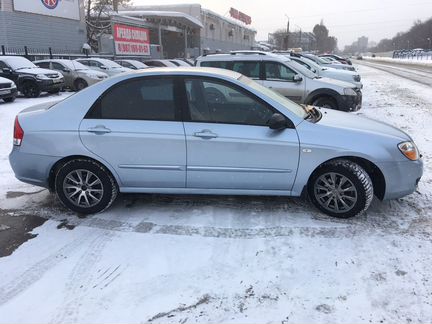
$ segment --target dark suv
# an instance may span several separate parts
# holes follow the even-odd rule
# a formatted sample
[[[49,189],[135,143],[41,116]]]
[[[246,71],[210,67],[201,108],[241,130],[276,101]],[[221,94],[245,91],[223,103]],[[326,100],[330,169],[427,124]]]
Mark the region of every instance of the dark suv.
[[[15,82],[19,91],[26,97],[31,98],[35,98],[39,96],[41,92],[58,93],[64,85],[64,77],[58,72],[51,70],[39,68],[26,58],[15,56],[0,56],[0,77],[4,77]]]

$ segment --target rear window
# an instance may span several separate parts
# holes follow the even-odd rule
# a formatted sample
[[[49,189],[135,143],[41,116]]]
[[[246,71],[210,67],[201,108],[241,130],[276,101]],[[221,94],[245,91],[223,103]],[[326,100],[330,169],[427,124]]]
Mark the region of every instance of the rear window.
[[[211,67],[216,68],[229,69],[229,63],[231,62],[221,61],[205,61],[200,63],[200,66],[205,67]]]

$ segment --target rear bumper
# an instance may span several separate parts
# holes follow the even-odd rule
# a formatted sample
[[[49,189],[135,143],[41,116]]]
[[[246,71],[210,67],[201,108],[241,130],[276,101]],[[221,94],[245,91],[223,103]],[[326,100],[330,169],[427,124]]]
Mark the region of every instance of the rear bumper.
[[[42,187],[48,188],[49,184],[48,185],[49,174],[52,167],[59,158],[57,157],[33,154],[25,153],[20,152],[20,147],[14,146],[9,156],[9,161],[17,179],[23,182]]]
[[[362,95],[361,91],[357,88],[357,96],[353,96],[343,95],[339,96],[338,100],[338,104],[339,110],[350,112],[351,111],[356,111],[360,109],[362,105]]]
[[[401,162],[388,162],[376,163],[383,173],[386,182],[384,200],[401,198],[412,193],[417,189],[417,185],[423,173],[423,160],[413,161],[407,161],[409,160]]]

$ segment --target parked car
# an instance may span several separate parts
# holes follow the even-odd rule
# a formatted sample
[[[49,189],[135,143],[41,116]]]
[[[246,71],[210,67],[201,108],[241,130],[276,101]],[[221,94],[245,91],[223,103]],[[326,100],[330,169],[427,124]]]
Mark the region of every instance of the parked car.
[[[175,65],[178,66],[183,66],[187,67],[192,66],[189,63],[181,59],[170,59],[169,61]]]
[[[266,52],[252,51],[237,51],[229,54],[215,54],[203,56],[197,58],[197,66],[223,68],[235,71],[243,74],[255,80],[265,86],[277,91],[294,102],[340,110],[349,111],[355,111],[361,108],[362,94],[360,90],[350,83],[322,77],[318,77],[315,73],[283,56]]]
[[[65,87],[79,91],[87,87],[88,86],[103,80],[109,76],[105,73],[101,72],[92,70],[88,67],[76,61],[69,60],[65,59],[49,59],[47,60],[43,60],[35,61],[34,64],[42,68],[46,68],[60,72],[63,76],[65,81]]]
[[[39,96],[41,92],[58,93],[64,85],[64,79],[62,75],[54,70],[44,69],[38,67],[26,58],[17,56],[0,56],[0,76],[13,81],[17,86],[18,90],[27,98],[35,98]]]
[[[380,199],[396,199],[414,192],[423,172],[423,163],[415,143],[406,133],[387,124],[360,116],[332,110],[297,105],[279,94],[238,73],[222,69],[192,68],[152,69],[116,76],[86,89],[55,104],[42,104],[24,110],[16,117],[10,163],[17,178],[24,182],[48,188],[55,192],[64,205],[77,213],[97,213],[110,206],[119,192],[140,193],[252,195],[300,196],[307,192],[315,206],[323,212],[336,217],[350,217],[364,212],[370,204],[374,194]]]
[[[85,59],[76,59],[75,61],[79,62],[93,70],[106,73],[110,76],[116,75],[121,73],[133,71],[130,69],[122,66],[118,64],[113,61],[107,59],[97,58],[87,58]]]
[[[156,67],[176,67],[177,65],[173,63],[169,60],[163,59],[156,59],[152,60],[146,60],[144,63],[149,66]]]
[[[16,97],[17,93],[17,88],[14,82],[9,79],[4,78],[0,76],[0,99],[8,103],[14,101]]]
[[[338,62],[333,62],[333,63],[328,61],[313,54],[301,54],[304,56],[310,59],[316,63],[324,67],[331,67],[333,68],[346,70],[355,72],[356,70],[354,66],[342,64]]]
[[[354,84],[358,89],[362,89],[363,86],[361,82],[361,76],[356,72],[328,67],[324,67],[317,64],[313,61],[309,59],[302,56],[293,55],[289,55],[290,59],[304,66],[311,71],[315,73],[319,76],[330,78],[347,82]]]
[[[119,60],[115,60],[116,63],[124,67],[134,70],[139,70],[149,68],[149,66],[137,60],[123,59]]]
[[[320,55],[320,57],[328,57],[332,58],[341,63],[344,64],[352,65],[352,63],[350,59],[348,58],[344,58],[338,55],[332,54],[322,54],[324,55]]]

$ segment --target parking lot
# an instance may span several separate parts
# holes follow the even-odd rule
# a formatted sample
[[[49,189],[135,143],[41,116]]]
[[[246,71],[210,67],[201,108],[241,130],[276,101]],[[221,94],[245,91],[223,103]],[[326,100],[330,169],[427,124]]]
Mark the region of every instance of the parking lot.
[[[112,208],[103,213],[80,218],[66,209],[48,191],[22,183],[15,179],[7,158],[12,146],[13,119],[19,111],[34,104],[55,100],[72,94],[64,93],[32,99],[19,98],[13,103],[0,105],[0,242],[4,242],[0,257],[0,322],[62,322],[162,322],[166,323],[209,322],[251,323],[330,322],[338,323],[401,322],[427,323],[432,321],[431,240],[432,176],[429,162],[432,157],[432,87],[370,66],[357,65],[363,80],[363,108],[356,113],[395,125],[411,135],[419,147],[425,162],[424,174],[416,193],[401,199],[383,202],[374,199],[369,210],[360,217],[343,220],[325,216],[304,200],[284,197],[184,196],[162,195],[121,195]]]

